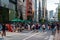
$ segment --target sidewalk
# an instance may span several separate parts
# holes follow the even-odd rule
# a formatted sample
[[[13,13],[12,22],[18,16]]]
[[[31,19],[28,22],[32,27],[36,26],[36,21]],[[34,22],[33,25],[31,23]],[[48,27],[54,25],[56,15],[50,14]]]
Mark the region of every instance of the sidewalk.
[[[6,32],[6,36],[11,36],[20,34],[21,33],[11,32]],[[0,38],[2,38],[2,37],[0,33]]]
[[[58,40],[60,40],[60,33],[56,33],[58,32],[56,30],[55,38],[53,39]]]
[[[6,32],[6,36],[11,36],[20,34],[21,33],[13,32]]]
[[[25,30],[21,32],[10,32],[6,31],[6,36],[11,36],[18,35],[26,33],[29,33],[33,31],[27,31]],[[2,38],[1,34],[0,33],[0,38]]]

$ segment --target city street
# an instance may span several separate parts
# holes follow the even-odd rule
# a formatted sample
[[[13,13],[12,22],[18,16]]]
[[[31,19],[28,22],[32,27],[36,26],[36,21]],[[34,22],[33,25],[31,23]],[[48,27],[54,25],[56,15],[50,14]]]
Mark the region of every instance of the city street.
[[[0,40],[60,40],[60,0],[0,0]]]
[[[1,36],[0,39],[1,40],[53,40],[53,36],[51,35],[51,31],[45,32],[36,32],[28,31],[26,32],[16,33],[12,32],[14,33],[8,32],[7,31],[7,36],[2,38]]]

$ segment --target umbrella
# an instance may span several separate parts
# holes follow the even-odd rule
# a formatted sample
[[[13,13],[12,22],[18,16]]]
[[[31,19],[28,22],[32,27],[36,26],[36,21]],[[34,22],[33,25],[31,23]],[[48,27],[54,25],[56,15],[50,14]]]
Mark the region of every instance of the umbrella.
[[[28,20],[25,20],[23,21],[27,23],[32,22]]]
[[[18,18],[16,18],[10,21],[17,22],[23,22],[25,21]]]

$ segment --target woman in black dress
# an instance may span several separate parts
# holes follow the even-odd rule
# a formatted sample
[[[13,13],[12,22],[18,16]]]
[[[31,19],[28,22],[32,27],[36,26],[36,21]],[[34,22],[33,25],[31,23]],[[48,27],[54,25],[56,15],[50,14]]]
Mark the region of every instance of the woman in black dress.
[[[58,22],[57,24],[57,32],[59,33],[60,28],[60,24]]]
[[[2,24],[2,37],[5,36],[6,36],[6,29],[5,31],[6,27],[5,24]]]

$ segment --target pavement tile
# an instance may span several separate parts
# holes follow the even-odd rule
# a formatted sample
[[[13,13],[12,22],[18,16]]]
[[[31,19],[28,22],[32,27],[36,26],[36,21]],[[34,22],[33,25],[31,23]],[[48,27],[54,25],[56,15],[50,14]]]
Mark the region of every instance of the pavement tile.
[[[56,32],[55,36],[55,40],[60,40],[60,33],[58,33]]]

